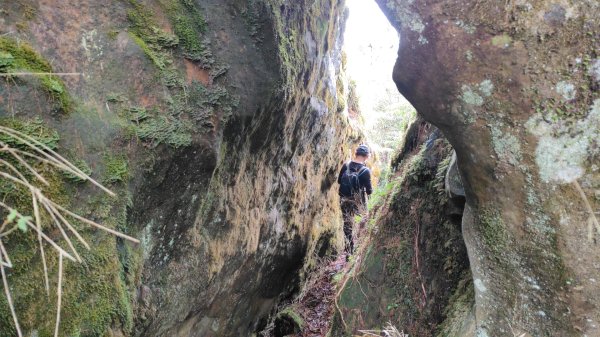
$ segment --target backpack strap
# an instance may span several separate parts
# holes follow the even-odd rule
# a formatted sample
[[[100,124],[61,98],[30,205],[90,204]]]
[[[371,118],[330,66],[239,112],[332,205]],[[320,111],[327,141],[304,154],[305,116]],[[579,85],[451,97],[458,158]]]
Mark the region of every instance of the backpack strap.
[[[359,170],[358,174],[358,178],[359,177],[365,172],[368,170],[368,167],[364,166]]]

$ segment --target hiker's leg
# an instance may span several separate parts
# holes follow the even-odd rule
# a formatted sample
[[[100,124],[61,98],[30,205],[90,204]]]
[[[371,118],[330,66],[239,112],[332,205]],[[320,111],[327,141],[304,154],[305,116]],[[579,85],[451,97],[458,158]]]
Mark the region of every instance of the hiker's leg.
[[[352,232],[354,212],[354,208],[352,203],[347,202],[343,202],[341,206],[343,215],[343,228],[345,239],[345,252],[352,255],[353,249],[353,243]]]
[[[350,215],[349,217],[348,217],[348,218],[344,220],[344,227],[345,245],[345,249],[346,253],[351,254],[353,253],[353,241],[352,232],[353,222]]]
[[[354,250],[354,240],[353,231],[355,223],[355,219],[357,215],[361,214],[360,212],[359,205],[357,202],[353,202],[349,204],[350,210],[351,217],[350,215],[350,217],[348,238],[350,247],[349,254],[353,254]]]

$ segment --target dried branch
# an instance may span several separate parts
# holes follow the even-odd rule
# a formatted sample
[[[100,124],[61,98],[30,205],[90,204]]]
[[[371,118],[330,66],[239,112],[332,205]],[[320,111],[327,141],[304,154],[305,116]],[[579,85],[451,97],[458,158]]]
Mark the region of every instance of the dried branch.
[[[13,208],[0,201],[0,207],[4,208],[10,212],[15,212],[18,218],[26,219],[25,222],[27,226],[35,231],[47,242],[55,249],[60,253],[61,253],[66,257],[75,262],[76,262],[76,259],[68,253],[57,244],[43,232],[37,232],[37,226],[20,213]],[[10,231],[12,233],[19,228],[15,225]],[[8,231],[4,233],[0,233],[0,237],[7,236]]]
[[[34,211],[34,217],[36,224],[38,243],[40,249],[41,257],[43,265],[44,277],[44,282],[47,295],[49,296],[50,292],[49,291],[49,281],[47,264],[41,234],[40,234],[42,230],[41,225],[41,219],[39,209],[38,200],[36,196],[32,190],[32,200]]]
[[[11,72],[9,73],[0,73],[1,78],[2,77],[19,76],[79,76],[84,74],[75,72],[71,73],[65,72],[61,73],[45,72]]]
[[[407,337],[409,336],[402,331],[399,331],[396,327],[391,324],[391,322],[388,322],[387,326],[382,330],[359,330],[357,331],[365,335],[362,336],[393,337]]]
[[[59,254],[58,276],[57,295],[57,315],[56,319],[55,332],[54,337],[58,337],[59,328],[60,324],[61,304],[62,296],[62,287],[63,265],[63,255]]]
[[[593,242],[593,228],[595,227],[596,231],[600,234],[600,223],[595,215],[590,203],[588,199],[580,185],[576,179],[573,183],[576,189],[579,193],[584,203],[586,210],[589,214],[588,221],[588,240]]]
[[[5,293],[13,319],[18,336],[19,337],[23,337],[20,327],[19,323],[14,307],[7,279],[5,270],[5,266],[4,264],[0,264],[0,272],[2,277],[4,289],[5,289]],[[1,258],[2,262],[5,262]]]

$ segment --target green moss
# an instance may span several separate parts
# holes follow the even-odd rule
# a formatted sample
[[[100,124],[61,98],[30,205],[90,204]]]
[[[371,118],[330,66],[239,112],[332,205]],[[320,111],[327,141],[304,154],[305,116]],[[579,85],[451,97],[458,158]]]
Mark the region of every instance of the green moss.
[[[131,321],[124,312],[131,311],[130,307],[127,295],[126,291],[118,275],[114,273],[121,268],[116,255],[117,251],[114,236],[104,235],[101,241],[92,251],[82,256],[86,264],[72,264],[66,271],[65,282],[65,304],[63,308],[63,319],[60,330],[66,331],[78,331],[83,336],[103,336],[115,321],[119,321],[123,327],[131,325]],[[89,297],[95,305],[91,306],[80,298],[84,294]],[[78,289],[78,291],[67,292],[66,289]]]
[[[369,198],[368,203],[368,209],[371,210],[381,205],[385,200],[385,199],[398,184],[398,182],[394,179],[393,179],[382,186],[378,186],[373,192]]]
[[[163,70],[166,66],[166,62],[163,55],[158,52],[154,50],[140,37],[131,32],[130,31],[130,36],[133,40],[142,50],[146,55],[158,69]]]
[[[14,63],[14,59],[13,55],[7,52],[0,51],[0,69],[3,69],[10,66]]]
[[[65,260],[60,336],[105,336],[111,328],[117,327],[127,335],[131,334],[133,327],[133,314],[131,306],[133,292],[126,287],[133,284],[132,280],[139,279],[140,252],[124,243],[117,249],[118,240],[112,236],[75,221],[74,225],[92,248],[89,252],[73,238],[76,247],[84,262],[80,264]],[[18,231],[2,239],[15,266],[9,270],[9,282],[22,330],[29,334],[36,330],[36,336],[42,337],[53,336],[56,310],[57,255],[49,246],[45,245],[50,279],[50,296],[46,295],[40,254],[36,235],[31,231],[24,233]],[[45,195],[57,203],[73,209],[76,213],[93,218],[108,227],[127,232],[126,206],[131,200],[122,198],[117,200],[102,194],[92,197],[90,203],[77,208],[78,201],[72,199],[75,186],[65,182],[71,179],[47,164],[33,164],[37,171],[45,177],[50,185],[41,187]],[[55,150],[58,146],[59,134],[38,119],[25,120],[1,118],[0,125],[12,127],[33,137]],[[8,193],[6,180],[0,180],[0,196],[5,203],[12,205],[25,215],[32,215],[31,198],[27,192],[13,187]],[[127,164],[123,157],[107,156],[106,170],[111,180],[124,180],[127,176],[126,172]],[[0,336],[15,336],[16,332],[4,294],[0,298]],[[45,230],[62,246],[66,248],[66,243],[49,228]],[[86,163],[76,158],[71,158],[71,162],[85,170]],[[121,249],[127,253],[123,264],[119,263]],[[14,140],[2,139],[6,142],[18,147],[23,146]],[[42,213],[43,224],[50,223],[49,215]],[[28,179],[35,181],[29,174],[25,173]]]
[[[107,330],[117,322],[124,327],[131,327],[131,309],[126,300],[128,296],[122,282],[114,272],[119,269],[115,238],[110,235],[100,234],[95,230],[87,230],[79,224],[75,224],[87,242],[93,247],[89,252],[80,243],[74,242],[76,247],[84,262],[80,264],[65,260],[60,336],[104,336]],[[50,279],[51,294],[47,296],[44,290],[43,273],[36,236],[32,231],[25,233],[16,232],[4,241],[15,267],[10,270],[9,283],[22,329],[26,331],[36,331],[39,337],[53,336],[56,311],[56,297],[57,257],[52,249],[46,248],[46,254]],[[62,205],[70,205],[69,194],[65,189],[64,180],[58,172],[42,172],[51,185],[43,189],[45,194]],[[14,336],[15,332],[4,296],[0,298],[0,336]],[[114,228],[114,221],[106,220],[102,224]],[[25,206],[15,205],[21,211]],[[66,246],[64,241],[56,240],[60,244]]]
[[[187,146],[192,143],[192,130],[213,129],[217,121],[226,122],[233,113],[233,109],[237,106],[237,100],[228,93],[226,89],[217,85],[207,88],[195,82],[188,86],[181,71],[177,67],[174,51],[180,51],[183,56],[211,69],[211,76],[218,76],[224,73],[228,67],[218,65],[212,68],[215,62],[203,37],[206,28],[206,24],[196,4],[188,0],[160,0],[159,4],[166,14],[172,25],[175,35],[168,34],[159,27],[151,10],[135,0],[128,0],[132,7],[128,14],[130,25],[129,34],[159,71],[158,78],[169,91],[166,108],[157,106],[148,110],[142,107],[129,107],[121,114],[127,121],[123,126],[152,147],[162,144],[177,147]],[[111,103],[124,103],[112,96]]]
[[[130,23],[129,34],[135,43],[139,46],[158,69],[164,70],[173,63],[173,59],[168,50],[178,45],[179,41],[177,37],[164,31],[157,23],[152,12],[141,3],[135,0],[130,0],[129,3],[133,8],[127,12],[127,16]]]
[[[183,99],[177,99],[170,102],[170,110],[166,114],[156,107],[147,108],[136,106],[132,106],[119,109],[119,115],[121,118],[121,125],[126,136],[129,137],[136,137],[150,146],[155,147],[161,144],[165,144],[176,148],[190,145],[192,140],[191,134],[194,129],[193,125],[190,121],[183,119],[183,114],[190,112],[190,106],[183,105]],[[203,106],[198,108],[195,112],[199,113],[207,108]]]
[[[130,23],[130,33],[134,34],[156,49],[172,47],[176,46],[179,42],[176,36],[168,33],[159,27],[154,17],[153,12],[141,3],[135,0],[129,0],[128,2],[133,8],[127,12],[127,17]]]
[[[421,146],[420,150],[417,154],[410,158],[410,160],[407,165],[408,171],[406,175],[408,177],[415,181],[419,181],[426,177],[430,173],[431,173],[427,165],[425,158],[425,151],[427,150],[426,146]]]
[[[49,63],[43,58],[29,45],[23,42],[18,42],[6,37],[0,37],[0,72],[6,73],[17,72],[52,73],[53,71]],[[71,112],[73,105],[72,100],[63,82],[59,77],[52,75],[39,75],[40,85],[49,95],[59,103],[60,109],[64,112]]]
[[[492,45],[503,48],[509,47],[513,40],[510,36],[506,34],[501,34],[503,35],[498,35],[493,37],[491,40]]]
[[[88,164],[83,159],[79,158],[74,158],[69,160],[70,162],[78,168],[84,173],[89,176],[92,172],[92,170]],[[78,183],[84,182],[85,180],[69,172],[65,172],[64,175],[67,180]]]
[[[128,18],[130,22],[130,34],[137,37],[136,42],[160,69],[164,69],[164,63],[163,58],[168,56],[161,55],[164,50],[179,46],[182,50],[184,56],[195,61],[199,61],[206,66],[212,65],[215,61],[203,36],[206,29],[206,23],[198,8],[192,1],[184,0],[163,0],[159,2],[164,9],[173,28],[175,35],[165,32],[157,23],[152,12],[146,7],[136,0],[128,1],[134,8],[128,12]]]
[[[488,249],[497,256],[502,255],[507,252],[509,238],[503,221],[497,210],[484,208],[480,213],[480,230],[484,241]]]
[[[36,161],[32,160],[26,156],[21,156],[40,174],[49,182],[49,185],[37,184],[40,182],[33,176],[29,169],[16,160],[13,156],[1,152],[0,157],[13,165],[26,179],[39,187],[48,197],[57,202],[66,202],[68,198],[63,195],[62,185],[63,181],[62,172],[49,165]],[[55,129],[48,127],[40,118],[26,119],[25,120],[14,118],[0,118],[0,125],[13,129],[31,137],[53,150],[57,149],[60,137]],[[16,184],[6,179],[0,179],[0,197],[6,204],[11,205],[22,213],[27,214],[32,211],[30,192],[25,187]],[[31,152],[30,148],[25,144],[10,136],[5,134],[0,134],[0,141],[14,148],[26,151]]]
[[[440,205],[444,205],[448,201],[447,196],[445,185],[445,180],[447,172],[451,162],[452,157],[452,153],[450,153],[439,163],[436,171],[435,178],[432,184],[436,191],[439,197]]]
[[[469,316],[472,313],[475,300],[474,295],[474,288],[470,272],[465,272],[452,296],[450,298],[444,312],[446,318],[440,326],[438,327],[436,337],[446,337],[461,336],[466,324],[468,324]]]
[[[223,86],[215,85],[209,88],[197,82],[194,82],[189,89],[189,99],[191,107],[190,115],[198,122],[212,124],[212,120],[220,115],[221,120],[225,122],[230,118],[233,113],[233,111],[239,104],[238,99],[230,94]]]
[[[126,156],[110,155],[105,155],[104,159],[105,167],[104,181],[107,183],[126,182],[129,177],[128,164]]]
[[[131,107],[125,110],[125,117],[130,121],[138,123],[148,118],[148,113],[146,108],[142,107]]]
[[[119,33],[119,32],[120,31],[112,29],[114,30],[110,30],[106,33],[109,39],[114,40],[116,40]]]
[[[58,146],[58,142],[60,137],[57,131],[46,126],[45,122],[37,117],[36,118],[23,120],[15,118],[0,118],[0,125],[11,128],[27,135],[33,138],[51,149],[55,150]],[[5,134],[0,134],[0,141],[14,147],[22,148],[27,145]]]
[[[190,59],[199,61],[207,59],[207,49],[201,38],[201,32],[204,22],[199,15],[194,15],[191,17],[181,13],[170,16],[173,25],[174,31],[180,40],[181,42],[181,47],[184,49],[186,57],[190,58]],[[201,21],[200,25],[194,18],[198,17]],[[196,7],[192,5],[191,7],[195,9]]]
[[[78,247],[84,263],[75,263],[65,260],[65,268],[61,316],[60,335],[67,336],[103,336],[117,321],[126,333],[131,331],[132,323],[129,295],[121,280],[115,271],[120,269],[114,237],[107,235],[89,232],[83,235],[92,245],[92,250],[88,251]],[[24,245],[21,239],[21,249],[10,249],[18,266],[11,271],[12,289],[22,327],[26,331],[37,330],[40,337],[53,336],[56,296],[53,292],[48,299],[43,290],[43,277],[35,243],[31,239]],[[51,286],[55,287],[57,260],[55,256],[49,255],[48,266],[53,280]],[[0,329],[0,335],[13,335],[3,333]],[[1,316],[6,321],[6,315]],[[13,330],[10,324],[8,330]],[[47,251],[47,255],[53,253]]]
[[[190,145],[192,140],[190,130],[191,132],[191,125],[185,121],[165,116],[158,116],[155,118],[149,119],[139,124],[139,125],[136,129],[137,134],[140,139],[150,142],[152,146],[156,146],[162,143],[169,145],[176,148]]]
[[[283,4],[276,1],[270,1],[269,5],[273,14],[274,31],[276,36],[277,42],[278,54],[280,62],[280,71],[283,77],[282,84],[280,90],[284,92],[290,92],[294,91],[299,73],[305,61],[301,48],[298,48],[299,36],[297,28],[286,24],[286,19],[282,17],[281,8]],[[310,27],[308,28],[312,35],[316,36],[317,27]],[[311,12],[307,17],[316,18],[315,14]],[[313,19],[311,22],[319,21]]]

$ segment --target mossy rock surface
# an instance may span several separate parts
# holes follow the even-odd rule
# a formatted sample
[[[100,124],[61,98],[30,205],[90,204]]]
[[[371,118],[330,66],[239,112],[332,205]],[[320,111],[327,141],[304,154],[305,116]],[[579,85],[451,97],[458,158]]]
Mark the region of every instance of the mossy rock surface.
[[[73,107],[73,102],[65,85],[60,76],[50,75],[54,72],[49,62],[45,59],[28,44],[23,41],[18,41],[8,37],[0,37],[0,73],[18,73],[12,77],[20,79],[32,77],[39,80],[39,86],[51,97],[56,101],[59,109],[65,113],[70,112]]]

